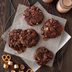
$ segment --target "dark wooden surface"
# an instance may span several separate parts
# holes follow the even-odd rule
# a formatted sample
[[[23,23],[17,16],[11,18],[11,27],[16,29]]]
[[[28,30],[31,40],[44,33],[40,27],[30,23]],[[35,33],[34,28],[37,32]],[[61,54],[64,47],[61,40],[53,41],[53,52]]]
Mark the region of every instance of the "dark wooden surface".
[[[18,5],[20,3],[27,5],[28,5],[28,6],[33,4],[37,1],[39,1],[42,5],[49,13],[62,17],[67,19],[67,21],[65,29],[72,37],[72,8],[68,13],[64,14],[60,14],[56,9],[56,4],[58,0],[54,0],[53,3],[49,4],[46,4],[41,1],[43,0],[29,0],[29,2],[26,0],[0,0],[0,36],[2,35],[5,30],[9,28],[9,26],[11,26],[15,13]],[[54,67],[49,68],[51,67],[44,66],[40,68],[37,72],[72,72],[72,39],[59,51],[58,52],[56,55],[55,60],[53,66]],[[4,51],[4,48],[5,42],[0,38],[0,72],[6,72],[6,70],[4,70],[2,66],[3,64],[1,57],[2,54],[4,54],[3,49]],[[20,63],[24,63],[20,58],[12,55],[14,61],[18,63],[19,62]]]

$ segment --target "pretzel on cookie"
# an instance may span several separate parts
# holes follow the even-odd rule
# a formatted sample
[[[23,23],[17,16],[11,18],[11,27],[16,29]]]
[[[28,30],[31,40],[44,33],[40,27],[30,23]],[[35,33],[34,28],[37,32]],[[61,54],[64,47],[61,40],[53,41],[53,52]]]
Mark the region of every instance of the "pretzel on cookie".
[[[25,72],[33,72],[33,70],[32,69],[29,69]]]
[[[11,60],[11,56],[9,54],[6,54],[2,55],[2,60],[5,62],[7,62]]]

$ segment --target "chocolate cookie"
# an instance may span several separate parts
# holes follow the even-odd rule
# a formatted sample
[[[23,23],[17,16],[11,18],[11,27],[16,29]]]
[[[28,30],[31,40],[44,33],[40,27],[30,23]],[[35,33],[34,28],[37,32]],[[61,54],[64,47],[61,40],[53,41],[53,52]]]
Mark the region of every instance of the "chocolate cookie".
[[[46,48],[44,47],[39,47],[36,51],[34,55],[34,58],[36,62],[40,65],[44,65],[48,63],[46,62],[50,62],[48,61],[52,60],[53,56],[53,53]]]
[[[42,30],[42,34],[44,39],[52,38],[56,38],[57,36],[61,35],[62,31],[63,33],[64,28],[63,27],[59,22],[59,21],[52,19],[48,19],[43,26],[41,30]]]
[[[32,6],[28,8],[24,11],[24,13],[25,19],[30,26],[31,24],[31,26],[40,24],[42,22],[44,18],[44,16],[42,12],[38,7]]]
[[[35,46],[38,42],[39,40],[39,36],[37,32],[33,29],[28,29],[24,30],[21,34],[21,43],[25,46],[26,44],[26,47],[31,47]]]
[[[22,29],[16,29],[12,30],[9,34],[9,38],[8,42],[10,47],[15,50],[18,51],[23,51],[21,52],[25,51],[26,48],[27,47],[22,44],[20,38],[22,37],[20,35],[22,31]]]

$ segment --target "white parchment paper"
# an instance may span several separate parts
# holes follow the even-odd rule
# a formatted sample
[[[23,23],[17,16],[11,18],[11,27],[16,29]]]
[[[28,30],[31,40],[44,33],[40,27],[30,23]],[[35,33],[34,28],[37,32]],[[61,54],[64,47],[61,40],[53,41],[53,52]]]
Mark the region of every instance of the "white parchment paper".
[[[22,58],[33,70],[34,71],[35,71],[40,67],[35,61],[33,57],[33,55],[36,49],[41,46],[44,46],[50,50],[54,53],[54,57],[55,57],[56,52],[60,49],[62,48],[60,47],[64,47],[63,46],[71,37],[64,31],[61,36],[58,37],[53,39],[50,39],[46,41],[43,40],[41,36],[41,28],[43,24],[43,23],[39,25],[35,26],[33,26],[33,27],[28,25],[26,21],[24,19],[23,15],[24,11],[27,7],[23,5],[19,4],[19,6],[18,6],[16,14],[12,25],[2,36],[2,37],[5,41],[7,41],[8,37],[8,34],[11,30],[16,29],[26,29],[30,28],[34,29],[39,33],[40,37],[40,41],[39,42],[35,47],[31,48],[26,48],[28,49],[24,52],[20,54],[18,54],[15,50],[11,49],[8,45],[8,42],[6,42],[5,48],[5,50],[4,51],[9,53],[12,54],[16,55]],[[42,11],[45,17],[44,22],[48,19],[51,18],[53,18],[57,20],[58,20],[64,27],[66,23],[66,19],[58,17],[59,16],[55,16],[51,14],[49,14],[38,2],[34,5],[38,7],[42,10]],[[53,65],[54,58],[53,59],[53,60],[47,63],[49,64],[46,65],[51,66]]]

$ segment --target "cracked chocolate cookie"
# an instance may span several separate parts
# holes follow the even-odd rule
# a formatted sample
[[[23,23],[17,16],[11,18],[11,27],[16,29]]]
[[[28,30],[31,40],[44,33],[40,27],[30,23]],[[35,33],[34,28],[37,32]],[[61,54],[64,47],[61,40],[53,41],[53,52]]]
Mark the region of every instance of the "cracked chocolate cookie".
[[[59,37],[57,36],[61,35],[61,33],[62,33],[64,29],[62,25],[61,26],[60,22],[52,18],[53,19],[48,19],[43,26],[41,30],[42,30],[42,33],[43,39],[54,38]]]
[[[44,16],[42,12],[38,7],[32,6],[28,8],[24,11],[24,13],[25,19],[30,26],[37,25],[41,23],[42,23],[42,22],[44,18]]]
[[[34,57],[35,61],[40,65],[43,65],[48,64],[46,63],[53,59],[53,53],[46,48],[44,47],[39,47],[35,52]]]
[[[21,42],[20,37],[21,39],[21,35],[22,29],[16,29],[12,30],[9,34],[9,41],[8,39],[9,47],[10,47],[15,50],[18,51],[24,52],[26,48],[26,46],[24,46]]]
[[[25,46],[29,48],[35,46],[37,45],[35,44],[37,44],[39,40],[39,36],[37,32],[33,29],[27,29],[23,31],[22,30],[21,37],[21,42],[23,45],[27,45]]]

